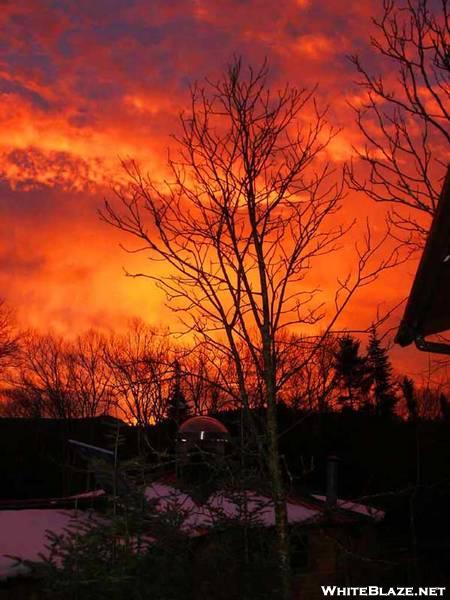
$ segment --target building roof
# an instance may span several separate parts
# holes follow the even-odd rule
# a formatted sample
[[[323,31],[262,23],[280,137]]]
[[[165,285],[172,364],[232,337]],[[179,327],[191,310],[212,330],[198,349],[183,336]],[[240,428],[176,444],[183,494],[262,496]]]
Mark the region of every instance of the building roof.
[[[145,489],[145,496],[157,512],[174,511],[180,514],[183,531],[192,538],[207,534],[215,525],[222,524],[227,521],[242,525],[261,527],[273,527],[275,523],[275,514],[273,501],[268,497],[250,490],[239,493],[221,491],[215,492],[204,504],[198,504],[190,495],[171,485],[159,481]],[[28,574],[30,570],[25,566],[17,563],[14,557],[18,557],[24,560],[37,561],[48,555],[48,530],[58,535],[66,533],[69,528],[81,527],[102,522],[105,517],[94,511],[62,510],[55,508],[29,508],[20,510],[0,510],[0,580]],[[338,499],[336,509],[331,514],[326,505],[326,499],[322,496],[312,496],[308,499],[290,498],[287,504],[288,523],[308,525],[321,524],[328,521],[343,524],[364,518],[379,522],[384,516],[384,512],[359,503]],[[100,490],[86,494],[81,494],[70,498],[96,497],[104,493]],[[243,497],[247,500],[243,505]]]
[[[211,495],[205,504],[197,504],[190,495],[173,486],[162,483],[156,482],[145,490],[146,499],[155,503],[156,509],[163,512],[167,510],[178,512],[183,516],[182,529],[190,536],[202,535],[216,524],[222,523],[226,520],[232,520],[239,524],[267,527],[273,527],[275,523],[275,512],[273,500],[266,496],[250,490],[239,493],[219,491]],[[330,512],[326,504],[326,498],[322,496],[312,496],[308,499],[298,498],[290,498],[287,503],[287,517],[290,524],[306,524],[311,525],[323,522],[330,518]],[[354,519],[361,518],[379,521],[384,517],[384,512],[361,503],[338,499],[336,508],[341,517],[341,521],[345,522],[345,514]]]
[[[406,346],[414,342],[422,349],[434,351],[450,353],[450,348],[442,344],[429,344],[422,342],[425,336],[441,333],[450,329],[450,167],[449,165],[431,227],[415,277],[400,326],[394,341],[402,346]]]
[[[57,535],[61,535],[67,532],[68,527],[76,527],[76,523],[86,523],[90,520],[88,514],[76,510],[40,509],[28,509],[24,510],[0,510],[0,580],[27,574],[29,573],[29,568],[17,562],[14,557],[30,561],[40,561],[43,555],[48,556],[49,552],[48,546],[49,542],[47,535],[49,531]]]

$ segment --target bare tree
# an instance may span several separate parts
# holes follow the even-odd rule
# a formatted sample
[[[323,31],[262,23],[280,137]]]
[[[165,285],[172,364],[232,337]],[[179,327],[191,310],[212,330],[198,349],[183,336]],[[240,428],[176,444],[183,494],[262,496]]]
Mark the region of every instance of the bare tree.
[[[113,374],[105,358],[107,342],[104,336],[93,329],[79,336],[76,340],[67,347],[66,358],[68,365],[68,385],[73,401],[76,405],[76,411],[78,415],[87,418],[110,413],[114,407]]]
[[[35,332],[28,332],[23,341],[20,365],[13,377],[14,396],[17,404],[24,412],[28,406],[29,416],[38,416],[65,419],[69,419],[79,416],[70,385],[70,367],[67,360],[68,351],[67,343],[57,336],[49,335],[41,335]]]
[[[240,61],[235,61],[218,82],[193,88],[191,110],[181,116],[181,135],[177,138],[179,155],[168,160],[172,178],[159,186],[133,162],[124,163],[129,179],[128,185],[116,188],[116,201],[106,203],[101,215],[106,222],[138,240],[138,245],[129,251],[145,252],[153,260],[166,262],[166,274],[134,273],[154,280],[166,293],[169,304],[177,313],[187,332],[200,344],[211,349],[219,361],[231,358],[235,370],[234,393],[249,415],[250,395],[248,373],[261,382],[265,414],[260,450],[267,468],[275,510],[282,598],[290,597],[289,551],[285,491],[279,454],[276,409],[278,394],[294,374],[301,371],[306,361],[280,374],[277,362],[281,347],[287,343],[284,333],[294,326],[316,330],[326,311],[318,290],[308,280],[315,260],[334,251],[348,228],[337,223],[336,214],[343,198],[342,186],[321,153],[335,134],[309,92],[288,87],[272,93],[267,84],[267,68],[245,71]],[[312,356],[358,287],[374,280],[382,270],[394,265],[398,256],[391,255],[374,264],[378,244],[373,244],[369,231],[358,253],[356,269],[338,282],[334,305],[330,311],[323,336],[310,335],[308,356]],[[250,367],[243,360],[243,356],[252,358]]]
[[[323,337],[319,335],[321,344],[318,344],[315,352],[311,354],[311,340],[292,335],[290,340],[281,347],[278,359],[280,374],[282,378],[286,372],[288,376],[287,384],[283,387],[282,396],[285,403],[299,410],[309,412],[325,412],[334,408],[335,392],[338,384],[334,369],[334,362],[337,340],[334,335],[330,334]],[[298,365],[302,365],[301,371],[297,369]],[[289,373],[294,374],[289,377]]]
[[[9,308],[3,299],[0,299],[0,378],[3,370],[7,367],[10,366],[13,360],[17,355],[19,348],[19,335],[15,327],[15,323],[13,311]]]
[[[394,235],[411,246],[422,247],[438,201],[440,182],[444,175],[449,158],[450,32],[448,0],[383,0],[383,13],[381,19],[372,19],[376,31],[370,40],[374,58],[381,57],[385,75],[376,72],[357,56],[350,57],[360,76],[359,83],[365,93],[365,99],[360,106],[355,106],[357,124],[365,139],[364,147],[356,149],[357,156],[365,166],[358,170],[353,162],[347,172],[349,184],[355,189],[364,192],[375,201],[390,203],[389,217]]]
[[[221,362],[219,370],[217,360],[200,345],[193,350],[188,348],[186,353],[180,360],[185,393],[188,403],[192,408],[193,414],[198,415],[216,413],[227,408],[237,407],[233,401],[233,392],[228,390],[229,383],[236,380],[233,364]]]
[[[141,426],[146,426],[154,422],[159,422],[166,416],[167,406],[172,378],[172,367],[173,353],[166,335],[150,327],[140,320],[134,320],[125,334],[113,337],[109,342],[106,356],[106,360],[113,373],[112,387],[116,396],[116,406],[125,418]]]
[[[90,331],[69,342],[54,334],[42,335],[36,332],[29,332],[23,337],[19,359],[8,379],[8,386],[5,390],[6,404],[4,412],[12,416],[35,417],[49,417],[62,419],[79,418],[87,418],[109,413],[113,406],[112,374],[105,360],[104,354],[106,341],[102,334]]]
[[[40,418],[46,416],[43,405],[41,395],[37,393],[35,389],[32,389],[28,386],[21,386],[17,380],[12,385],[9,381],[1,391],[0,399],[0,416],[10,418]]]

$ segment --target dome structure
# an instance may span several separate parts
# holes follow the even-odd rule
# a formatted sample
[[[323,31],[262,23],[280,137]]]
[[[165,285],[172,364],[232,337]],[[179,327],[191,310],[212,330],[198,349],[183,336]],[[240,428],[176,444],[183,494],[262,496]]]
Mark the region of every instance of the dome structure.
[[[176,462],[177,476],[187,484],[197,486],[198,490],[202,488],[207,489],[222,471],[226,455],[229,448],[230,436],[226,427],[217,419],[207,416],[195,416],[184,421],[179,428],[176,438]]]
[[[226,427],[217,419],[207,416],[197,416],[187,419],[179,428],[177,438],[180,441],[225,441],[229,439],[229,433]]]

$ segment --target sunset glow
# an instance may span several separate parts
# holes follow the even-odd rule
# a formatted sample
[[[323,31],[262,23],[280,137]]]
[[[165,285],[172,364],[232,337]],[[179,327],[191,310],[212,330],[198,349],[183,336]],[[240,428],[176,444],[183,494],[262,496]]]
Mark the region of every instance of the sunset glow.
[[[353,148],[364,145],[351,106],[364,102],[364,91],[355,84],[356,75],[347,55],[360,54],[375,70],[386,71],[387,66],[367,52],[372,28],[371,19],[378,3],[368,0],[348,5],[338,0],[276,0],[165,1],[81,0],[77,3],[28,0],[2,3],[2,55],[0,71],[0,293],[17,311],[21,325],[72,335],[94,326],[109,330],[122,327],[129,317],[139,316],[151,324],[175,326],[176,317],[165,307],[163,293],[147,280],[126,278],[123,271],[144,271],[150,268],[145,256],[125,254],[118,244],[129,241],[99,220],[97,212],[105,198],[111,198],[113,186],[125,180],[119,160],[133,157],[157,180],[166,176],[167,149],[177,147],[170,135],[179,132],[179,113],[189,109],[189,86],[200,80],[217,78],[235,54],[249,63],[259,65],[267,57],[271,70],[271,84],[274,89],[289,85],[310,89],[317,85],[316,98],[320,107],[329,106],[329,122],[341,131],[328,147],[327,156],[339,172],[353,154]],[[336,276],[350,269],[354,244],[363,231],[366,218],[370,218],[375,238],[384,236],[385,208],[354,192],[349,192],[339,218],[344,222],[358,221],[343,249],[317,266],[312,279],[323,289],[331,291]],[[354,299],[340,326],[365,329],[375,318],[377,309],[389,310],[408,294],[416,266],[414,259],[383,276]],[[422,366],[423,359],[415,350],[393,350],[394,363],[411,374]],[[388,324],[394,327],[401,315],[398,310]],[[164,265],[151,266],[153,274]]]

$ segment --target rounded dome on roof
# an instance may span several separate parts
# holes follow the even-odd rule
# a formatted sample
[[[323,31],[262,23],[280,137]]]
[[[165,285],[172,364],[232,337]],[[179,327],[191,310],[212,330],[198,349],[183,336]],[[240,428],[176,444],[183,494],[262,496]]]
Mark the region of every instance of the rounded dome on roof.
[[[224,436],[228,436],[228,429],[218,420],[208,416],[196,416],[188,419],[180,425],[179,432],[181,435],[186,433],[199,435],[203,432],[209,435],[219,434],[220,437]]]

